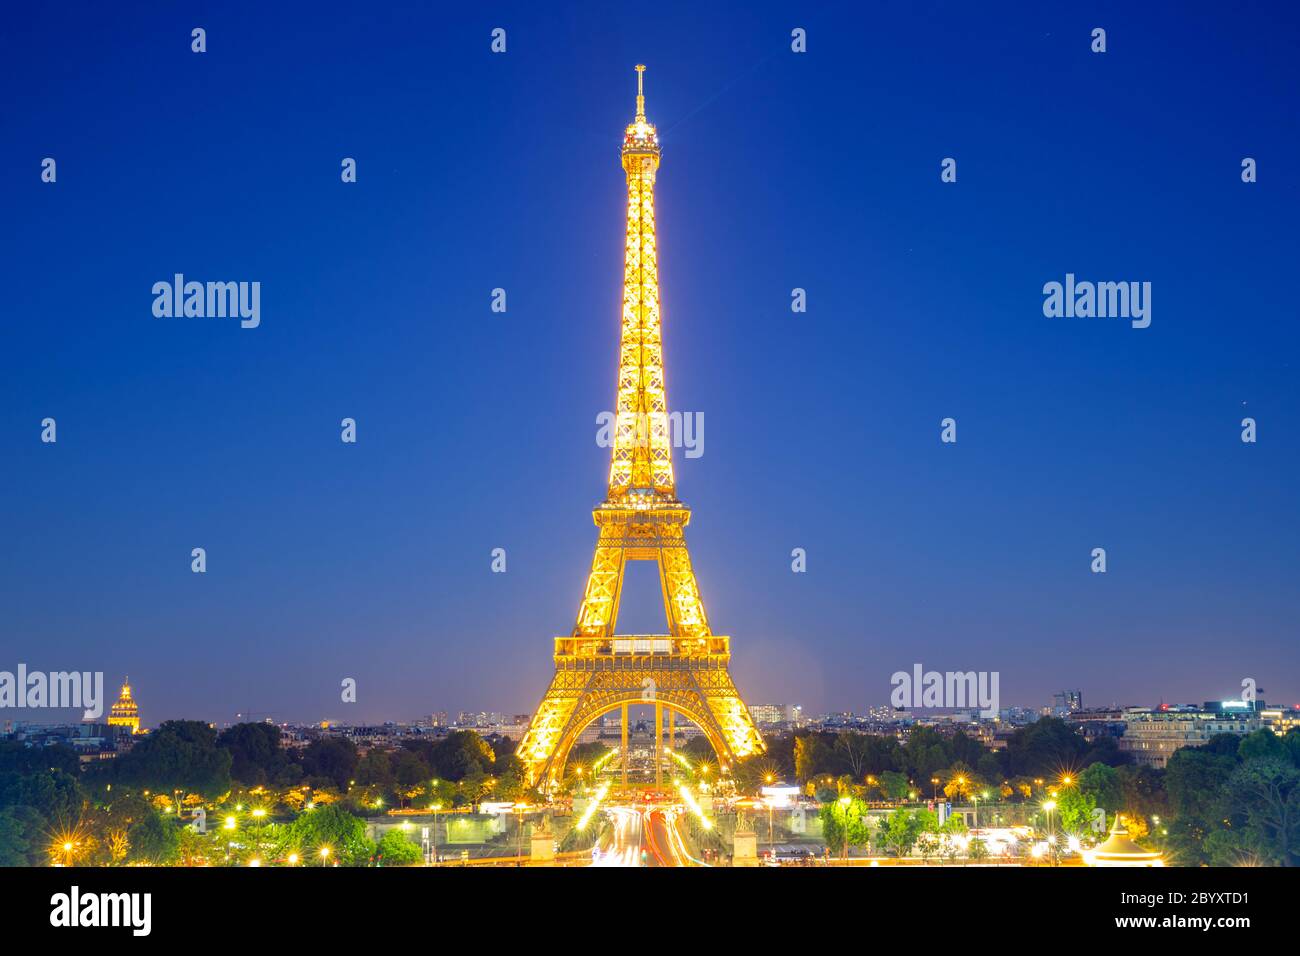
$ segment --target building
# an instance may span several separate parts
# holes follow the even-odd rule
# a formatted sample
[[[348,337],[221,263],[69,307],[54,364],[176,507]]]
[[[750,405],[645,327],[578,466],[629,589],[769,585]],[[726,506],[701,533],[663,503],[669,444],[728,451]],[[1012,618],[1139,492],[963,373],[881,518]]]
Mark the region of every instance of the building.
[[[1082,690],[1064,690],[1053,695],[1052,715],[1062,717],[1083,709]]]
[[[121,686],[119,698],[111,707],[108,722],[110,726],[128,728],[131,735],[140,733],[140,722],[138,706],[133,698],[128,677]]]
[[[1162,705],[1157,708],[1127,708],[1123,714],[1125,729],[1118,742],[1120,752],[1129,754],[1138,766],[1164,768],[1173,754],[1183,746],[1202,746],[1219,734],[1245,735],[1263,728],[1265,724],[1256,710],[1210,709],[1193,705]]]
[[[1069,714],[1065,719],[1067,724],[1082,734],[1090,743],[1106,737],[1121,738],[1127,728],[1123,710],[1119,708],[1094,708],[1092,709],[1081,709]]]
[[[798,727],[802,714],[802,709],[799,705],[776,704],[756,704],[748,706],[749,712],[754,723],[761,728],[773,728]]]

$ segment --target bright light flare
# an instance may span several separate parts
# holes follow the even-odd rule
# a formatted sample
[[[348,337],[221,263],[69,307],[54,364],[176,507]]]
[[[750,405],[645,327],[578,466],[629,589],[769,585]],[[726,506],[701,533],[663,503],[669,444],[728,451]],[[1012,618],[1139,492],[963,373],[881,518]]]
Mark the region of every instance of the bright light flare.
[[[712,828],[712,823],[705,815],[701,807],[684,784],[679,787],[679,792],[687,806],[697,817],[700,821],[702,826],[707,830]]]
[[[577,824],[578,830],[584,830],[596,811],[599,805],[606,795],[610,787],[609,783],[604,783],[596,793],[592,801],[585,810]]]

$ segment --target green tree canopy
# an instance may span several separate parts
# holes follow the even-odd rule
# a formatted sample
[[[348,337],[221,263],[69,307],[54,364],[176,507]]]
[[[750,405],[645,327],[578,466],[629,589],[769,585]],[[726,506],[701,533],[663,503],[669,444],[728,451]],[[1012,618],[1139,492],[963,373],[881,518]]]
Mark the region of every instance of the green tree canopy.
[[[421,860],[421,848],[410,839],[401,828],[391,828],[384,832],[376,848],[376,857],[381,864],[387,866],[405,866],[413,864]]]
[[[355,774],[358,761],[357,749],[350,739],[339,737],[324,737],[312,741],[304,751],[302,760],[304,774],[310,778],[324,778],[330,780],[340,791],[345,791]]]
[[[209,725],[200,721],[174,720],[164,722],[153,732],[136,740],[131,749],[111,762],[113,779],[122,784],[162,792],[195,793],[209,799],[215,798],[231,788],[231,753],[217,746],[217,734]]]
[[[234,780],[249,787],[271,784],[283,775],[289,762],[280,745],[281,731],[273,725],[265,722],[248,722],[234,725],[221,732],[217,739],[217,745],[229,751],[231,758],[231,775]]]

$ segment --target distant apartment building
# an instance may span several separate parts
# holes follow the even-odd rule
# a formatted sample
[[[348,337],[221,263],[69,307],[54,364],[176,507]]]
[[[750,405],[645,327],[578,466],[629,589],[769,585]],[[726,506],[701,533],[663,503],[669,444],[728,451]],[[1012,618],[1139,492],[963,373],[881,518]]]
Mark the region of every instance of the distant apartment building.
[[[1093,708],[1074,711],[1064,718],[1067,724],[1080,732],[1085,739],[1091,742],[1107,737],[1121,738],[1127,727],[1123,709],[1117,708]]]
[[[1245,735],[1265,727],[1260,712],[1253,708],[1227,709],[1190,705],[1163,705],[1158,708],[1128,708],[1123,713],[1124,731],[1118,742],[1120,751],[1131,756],[1136,765],[1163,769],[1173,754],[1182,747],[1203,745],[1219,734]]]
[[[1035,722],[1041,716],[1031,708],[1013,706],[1000,710],[999,719],[1001,723],[1013,726],[1024,726]]]
[[[1063,717],[1083,709],[1082,690],[1063,690],[1053,695],[1052,716]]]
[[[802,722],[802,707],[798,705],[778,704],[757,704],[748,706],[751,718],[758,727],[774,729],[799,727]]]
[[[1269,727],[1280,736],[1285,736],[1292,728],[1300,728],[1300,704],[1290,708],[1270,707],[1264,706],[1259,710],[1259,715],[1264,724]]]
[[[455,726],[462,729],[470,729],[500,727],[509,723],[504,714],[497,712],[460,712],[456,718]]]
[[[6,724],[5,738],[21,742],[28,747],[66,746],[76,752],[81,767],[100,761],[111,759],[129,750],[133,742],[130,727],[100,722],[89,722],[55,725],[44,725],[21,722],[16,725]]]

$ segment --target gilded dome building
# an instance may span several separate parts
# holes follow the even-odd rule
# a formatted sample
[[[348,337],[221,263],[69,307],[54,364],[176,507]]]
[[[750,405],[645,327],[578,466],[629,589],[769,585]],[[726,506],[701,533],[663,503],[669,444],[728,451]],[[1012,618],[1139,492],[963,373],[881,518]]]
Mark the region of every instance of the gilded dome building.
[[[110,726],[128,727],[131,734],[137,734],[141,732],[138,706],[132,696],[128,677],[121,687],[119,698],[111,707],[108,722]]]

